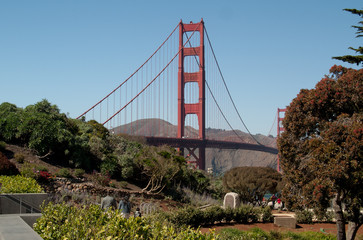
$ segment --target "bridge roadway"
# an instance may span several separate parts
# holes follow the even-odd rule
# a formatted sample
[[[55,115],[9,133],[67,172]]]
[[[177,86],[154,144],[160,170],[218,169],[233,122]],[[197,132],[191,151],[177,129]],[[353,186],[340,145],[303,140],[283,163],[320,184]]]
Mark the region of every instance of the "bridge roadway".
[[[154,146],[167,145],[174,147],[198,148],[201,147],[209,148],[228,149],[240,149],[257,151],[266,152],[274,154],[278,154],[278,150],[274,148],[261,145],[247,143],[231,142],[227,141],[211,140],[206,139],[204,140],[200,139],[188,138],[178,138],[156,137],[146,137],[147,143]]]

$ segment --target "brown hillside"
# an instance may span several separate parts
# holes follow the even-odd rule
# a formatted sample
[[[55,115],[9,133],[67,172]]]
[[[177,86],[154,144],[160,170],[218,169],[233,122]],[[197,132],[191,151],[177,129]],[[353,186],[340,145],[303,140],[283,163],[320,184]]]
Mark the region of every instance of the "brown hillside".
[[[277,155],[269,153],[245,150],[233,150],[211,149],[206,149],[206,168],[212,168],[215,173],[222,173],[234,167],[245,166],[267,166],[276,169],[277,165]],[[130,135],[149,136],[176,137],[177,133],[177,126],[163,120],[157,119],[144,119],[114,128],[113,132],[117,134],[121,133]],[[208,128],[206,131],[207,138],[211,139],[229,141],[241,141],[254,144],[255,142],[250,135],[241,131],[237,131],[239,138],[234,132],[220,129],[214,129]],[[272,137],[269,137],[259,134],[254,136],[259,142],[267,146],[276,147],[276,139]],[[185,135],[189,137],[197,137],[197,130],[188,126],[185,130]]]

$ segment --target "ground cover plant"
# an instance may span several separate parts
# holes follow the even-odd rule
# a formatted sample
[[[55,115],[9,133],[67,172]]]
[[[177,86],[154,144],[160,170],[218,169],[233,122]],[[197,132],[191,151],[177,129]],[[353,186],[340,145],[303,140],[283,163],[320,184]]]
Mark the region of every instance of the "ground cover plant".
[[[336,238],[335,236],[327,234],[314,232],[304,232],[300,233],[284,232],[271,231],[267,232],[262,230],[258,228],[253,228],[247,231],[241,231],[236,229],[230,228],[224,228],[219,233],[219,239],[224,240],[249,240],[253,239],[274,240],[330,240],[335,240]]]

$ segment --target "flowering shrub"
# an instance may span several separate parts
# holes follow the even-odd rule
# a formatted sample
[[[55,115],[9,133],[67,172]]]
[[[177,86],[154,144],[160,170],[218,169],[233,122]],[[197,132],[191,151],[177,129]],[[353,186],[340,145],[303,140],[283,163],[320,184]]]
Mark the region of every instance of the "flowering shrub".
[[[111,179],[109,174],[107,173],[101,174],[103,173],[99,173],[95,171],[94,171],[92,175],[92,178],[94,182],[101,185],[102,186],[109,186],[111,182]]]
[[[53,179],[54,177],[47,171],[38,171],[40,170],[36,171],[36,178],[39,182],[43,183],[47,183]]]

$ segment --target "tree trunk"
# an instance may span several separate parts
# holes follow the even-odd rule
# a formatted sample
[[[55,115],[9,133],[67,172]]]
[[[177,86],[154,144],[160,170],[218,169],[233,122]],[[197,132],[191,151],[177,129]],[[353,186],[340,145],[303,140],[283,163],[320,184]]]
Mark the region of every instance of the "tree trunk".
[[[333,199],[333,208],[335,212],[336,223],[337,227],[337,240],[346,240],[345,229],[345,223],[341,204],[340,193],[338,192]]]
[[[352,240],[354,239],[359,228],[362,224],[363,220],[363,217],[360,211],[360,208],[356,206],[351,209],[352,211],[351,210],[352,215],[348,223],[347,238],[348,240]]]
[[[354,240],[357,232],[360,226],[360,224],[356,222],[349,221],[348,224],[347,236],[347,240]]]

